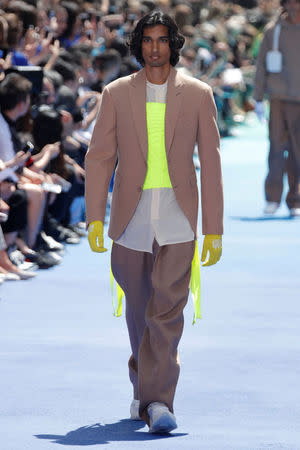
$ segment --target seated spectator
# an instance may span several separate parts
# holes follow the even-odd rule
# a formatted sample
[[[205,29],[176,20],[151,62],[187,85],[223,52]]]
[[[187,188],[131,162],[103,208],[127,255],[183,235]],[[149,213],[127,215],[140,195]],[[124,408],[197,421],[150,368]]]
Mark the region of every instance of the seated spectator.
[[[121,58],[119,53],[115,50],[111,49],[112,50],[107,50],[93,58],[93,66],[97,80],[91,85],[91,89],[95,91],[102,92],[104,86],[118,77],[119,72],[121,64]]]
[[[26,114],[30,103],[30,98],[31,84],[28,80],[16,73],[13,73],[8,75],[0,85],[0,105],[1,109],[0,118],[0,159],[5,163],[12,160],[15,156],[23,147],[16,131],[15,125],[18,118]],[[40,185],[43,181],[43,177],[25,167],[18,168],[19,186],[26,192],[28,204],[28,219],[27,242],[30,248],[34,246],[40,227],[46,200],[45,193]]]
[[[60,58],[56,62],[54,67],[55,71],[61,75],[63,79],[63,84],[58,88],[56,96],[56,106],[64,105],[68,111],[72,113],[76,106],[76,102],[78,86],[78,80],[76,76],[76,72],[70,63],[67,62]]]
[[[58,9],[58,15],[59,19],[58,20],[56,14],[56,20],[59,25],[59,20],[60,20],[63,21],[63,31],[61,32],[57,31],[57,35],[61,45],[62,46],[67,49],[79,42],[81,37],[81,24],[79,16],[79,10],[78,6],[75,2],[69,1],[63,1]]]
[[[126,57],[122,59],[122,62],[120,68],[119,77],[127,76],[132,74],[138,71],[139,70],[139,66],[137,62],[131,57]]]
[[[41,100],[40,104],[54,105],[56,102],[59,88],[63,85],[63,77],[57,72],[53,70],[44,70],[43,85],[43,90],[41,93]]]
[[[70,52],[73,58],[74,63],[78,69],[78,79],[80,84],[80,88],[85,87],[89,87],[94,80],[95,74],[92,65],[92,59],[91,55],[93,47],[89,44],[79,44],[70,48]]]
[[[50,173],[60,177],[65,181],[65,187],[62,193],[55,197],[48,207],[48,211],[53,218],[60,224],[57,231],[49,227],[46,231],[56,239],[65,241],[64,236],[66,236],[66,242],[71,243],[78,243],[76,236],[66,230],[70,224],[70,207],[80,187],[83,183],[84,172],[73,159],[67,156],[64,151],[63,141],[64,133],[63,117],[60,113],[51,108],[43,106],[40,109],[35,119],[32,132],[35,144],[38,150],[43,148],[48,144],[59,142],[59,154],[51,160],[45,170]]]
[[[37,8],[31,4],[26,3],[25,1],[19,0],[10,0],[7,9],[8,12],[16,14],[22,23],[22,37],[24,37],[27,31],[30,27],[35,28],[37,25]]]
[[[128,56],[129,50],[128,52],[128,47],[124,39],[118,36],[113,39],[107,44],[107,49],[113,49],[117,51],[120,54],[121,58],[124,58]]]
[[[22,22],[16,14],[12,13],[8,13],[3,15],[3,17],[6,21],[8,25],[7,36],[7,51],[11,53],[11,61],[12,65],[25,66],[29,65],[28,59],[23,52],[22,49],[19,49],[19,43],[21,39],[23,31],[23,26]]]
[[[60,5],[57,5],[54,10],[54,13],[52,19],[51,17],[50,25],[50,29],[56,38],[60,40],[64,34],[67,28],[68,22],[68,14],[65,8]]]

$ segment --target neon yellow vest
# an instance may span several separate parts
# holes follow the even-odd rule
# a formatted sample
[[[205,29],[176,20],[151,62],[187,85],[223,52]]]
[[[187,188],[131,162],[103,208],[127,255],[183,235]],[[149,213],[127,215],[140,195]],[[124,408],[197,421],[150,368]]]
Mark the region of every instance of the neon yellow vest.
[[[147,158],[148,168],[143,187],[144,190],[158,188],[172,188],[171,180],[170,180],[166,155],[165,144],[165,117],[166,103],[148,102],[146,104],[147,122],[148,144],[148,154]]]

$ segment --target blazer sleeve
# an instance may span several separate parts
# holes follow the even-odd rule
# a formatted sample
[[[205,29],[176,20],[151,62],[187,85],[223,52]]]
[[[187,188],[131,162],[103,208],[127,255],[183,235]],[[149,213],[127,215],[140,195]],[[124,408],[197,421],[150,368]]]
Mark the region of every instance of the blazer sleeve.
[[[202,234],[223,234],[223,188],[220,153],[220,138],[217,123],[217,112],[211,88],[207,87],[204,91],[199,112],[198,135],[198,150],[201,169],[201,196],[202,218]]]
[[[267,32],[263,37],[259,50],[258,56],[256,64],[256,70],[255,74],[254,85],[253,98],[257,101],[261,101],[263,100],[266,89],[267,70],[266,69],[266,56],[267,52],[271,49],[269,43],[270,39],[269,38],[270,32]]]
[[[86,172],[85,183],[86,215],[86,220],[87,224],[95,220],[99,220],[104,221],[106,208],[109,185],[116,161],[117,155],[116,117],[116,112],[112,97],[107,86],[103,92],[99,111],[90,143],[88,151],[85,158],[85,168]]]

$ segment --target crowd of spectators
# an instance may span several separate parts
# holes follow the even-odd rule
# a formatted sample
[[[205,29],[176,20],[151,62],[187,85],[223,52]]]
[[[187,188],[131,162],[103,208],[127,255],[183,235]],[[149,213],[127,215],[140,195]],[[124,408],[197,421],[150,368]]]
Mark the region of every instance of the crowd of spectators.
[[[47,268],[60,263],[65,243],[76,244],[85,233],[84,214],[84,160],[104,86],[116,78],[128,75],[140,69],[139,63],[129,54],[126,41],[137,20],[150,10],[158,8],[174,17],[186,41],[177,69],[206,82],[212,87],[217,105],[221,137],[229,135],[234,124],[242,122],[247,112],[253,109],[251,98],[256,59],[263,30],[266,24],[279,15],[279,0],[244,0],[237,2],[214,0],[78,0],[1,0],[0,5],[0,255],[0,283],[5,279],[23,279],[35,276],[34,267]]]

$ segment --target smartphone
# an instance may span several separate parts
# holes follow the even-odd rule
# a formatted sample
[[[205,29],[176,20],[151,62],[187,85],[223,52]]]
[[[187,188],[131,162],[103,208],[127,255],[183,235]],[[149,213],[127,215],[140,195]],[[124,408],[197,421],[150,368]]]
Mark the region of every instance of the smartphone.
[[[34,149],[34,145],[29,141],[28,140],[22,149],[25,153],[29,152],[32,153]]]

